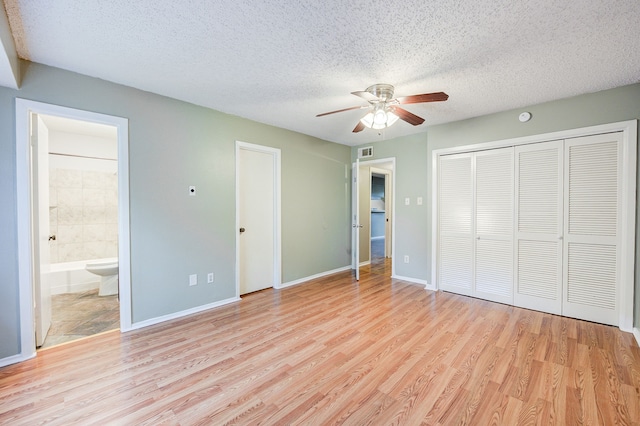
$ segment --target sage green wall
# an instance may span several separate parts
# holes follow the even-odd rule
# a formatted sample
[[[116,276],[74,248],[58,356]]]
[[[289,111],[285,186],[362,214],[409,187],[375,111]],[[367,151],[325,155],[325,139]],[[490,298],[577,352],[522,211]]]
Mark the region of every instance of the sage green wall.
[[[374,157],[366,159],[371,160],[395,157],[395,192],[394,196],[395,212],[395,251],[393,255],[396,276],[407,277],[425,281],[429,280],[429,270],[427,266],[429,251],[427,245],[427,225],[430,220],[427,216],[427,187],[430,181],[427,176],[427,144],[425,132],[411,136],[366,144],[361,146],[373,146]],[[352,160],[355,161],[357,154],[357,148],[352,148]],[[418,206],[416,202],[418,196],[423,198],[423,205]],[[410,261],[407,265],[403,261],[405,255],[409,256]],[[404,201],[406,197],[410,198],[410,206],[405,205]]]
[[[350,148],[286,130],[265,125],[172,99],[43,65],[24,62],[20,64],[24,72],[20,91],[0,87],[0,221],[3,225],[3,236],[0,240],[0,359],[19,353],[18,270],[16,216],[15,97],[128,118],[129,126],[131,266],[133,323],[231,298],[235,295],[235,140],[280,148],[282,152],[282,258],[283,283],[350,265],[350,191],[349,186]],[[188,274],[198,273],[200,285],[188,287]],[[216,283],[208,285],[204,279],[207,272],[216,272]],[[197,186],[197,197],[188,196],[188,185]]]
[[[546,133],[640,118],[640,83],[613,89],[559,100],[456,122],[428,127],[427,132],[373,144],[375,158],[392,157],[397,158],[396,241],[396,256],[414,253],[421,265],[405,265],[400,262],[401,257],[396,257],[397,274],[431,281],[431,196],[432,150],[441,149]],[[635,326],[640,328],[640,268],[636,267],[635,292]],[[405,208],[403,200],[409,194],[424,194],[425,202],[422,210],[413,205]],[[640,265],[640,229],[636,229],[636,265]],[[532,119],[526,123],[519,123],[518,116],[523,110],[532,113]],[[357,155],[357,146],[352,151],[352,160]]]

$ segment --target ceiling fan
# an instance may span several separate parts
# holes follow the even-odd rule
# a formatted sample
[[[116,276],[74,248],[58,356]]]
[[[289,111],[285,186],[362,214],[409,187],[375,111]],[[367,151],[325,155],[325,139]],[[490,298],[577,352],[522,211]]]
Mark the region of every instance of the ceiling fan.
[[[369,109],[368,113],[361,119],[353,130],[354,133],[360,132],[366,127],[377,129],[382,129],[390,126],[395,123],[399,118],[415,126],[422,124],[425,120],[401,107],[398,105],[442,101],[446,101],[449,96],[443,92],[439,92],[415,95],[393,98],[394,92],[394,87],[389,84],[375,84],[362,91],[356,91],[351,93],[368,101],[369,105],[361,106],[356,106],[329,112],[319,114],[315,117],[320,117],[332,114],[351,110],[362,109]]]

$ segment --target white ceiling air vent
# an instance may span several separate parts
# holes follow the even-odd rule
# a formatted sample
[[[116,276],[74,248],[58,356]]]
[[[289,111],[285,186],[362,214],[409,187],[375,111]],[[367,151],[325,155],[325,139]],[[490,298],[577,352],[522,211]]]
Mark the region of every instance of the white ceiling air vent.
[[[373,157],[373,147],[372,146],[368,147],[358,148],[358,158],[366,158]]]

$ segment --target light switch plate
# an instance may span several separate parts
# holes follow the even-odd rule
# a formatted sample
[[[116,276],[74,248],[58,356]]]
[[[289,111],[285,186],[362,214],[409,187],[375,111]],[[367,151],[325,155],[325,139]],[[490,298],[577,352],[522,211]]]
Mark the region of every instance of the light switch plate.
[[[196,187],[194,186],[189,186],[189,195],[191,196],[195,196],[196,194]]]
[[[405,205],[408,205],[406,206],[410,205],[410,199],[411,198],[407,197],[405,199]]]
[[[417,197],[417,205],[422,205],[423,203],[423,198],[421,197]]]

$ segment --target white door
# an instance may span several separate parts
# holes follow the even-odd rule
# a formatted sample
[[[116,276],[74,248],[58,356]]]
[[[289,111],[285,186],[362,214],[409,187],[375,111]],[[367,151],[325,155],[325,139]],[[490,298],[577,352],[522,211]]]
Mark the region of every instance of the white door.
[[[384,173],[385,179],[385,248],[385,258],[392,258],[392,209],[393,204],[392,183],[391,185],[392,177],[391,172],[388,171]]]
[[[51,325],[51,292],[49,279],[50,265],[49,232],[49,164],[48,131],[45,125],[37,114],[31,114],[32,185],[32,212],[33,252],[33,276],[34,294],[36,347],[42,346],[44,342]]]
[[[360,261],[360,230],[361,226],[359,220],[360,220],[359,207],[360,202],[359,197],[359,159],[356,159],[356,161],[352,166],[352,243],[352,269],[355,270],[355,275],[357,281],[360,277],[359,265]]]
[[[439,160],[438,195],[438,242],[439,250],[437,254],[437,276],[439,289],[469,296],[473,294],[474,260],[474,215],[473,208],[474,204],[473,175],[473,154],[469,153],[441,156]]]
[[[514,305],[526,308],[557,314],[562,314],[562,280],[563,196],[562,153],[563,141],[553,141],[515,147],[515,200],[516,205],[515,214],[515,284]]]
[[[563,315],[608,324],[617,325],[619,320],[619,301],[618,269],[620,265],[620,239],[619,230],[621,219],[620,200],[622,196],[620,166],[622,143],[622,133],[612,133],[565,140],[565,206]]]
[[[238,146],[237,155],[238,191],[238,222],[239,268],[238,272],[239,294],[246,294],[278,285],[279,266],[276,241],[277,243],[276,178],[277,174],[276,165],[276,153],[252,148],[247,144]]]
[[[513,147],[483,151],[475,153],[475,263],[474,296],[492,301],[509,304],[513,304],[513,193],[514,189],[513,152]]]
[[[358,181],[359,182],[358,189],[359,202],[358,206],[359,212],[359,265],[364,266],[371,263],[371,168],[361,164],[359,168]]]

